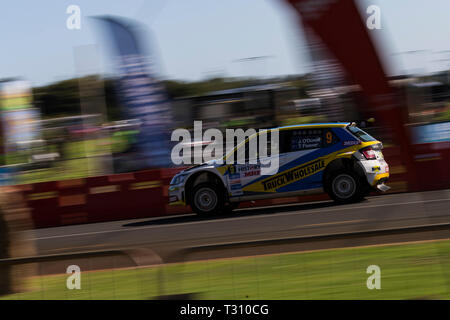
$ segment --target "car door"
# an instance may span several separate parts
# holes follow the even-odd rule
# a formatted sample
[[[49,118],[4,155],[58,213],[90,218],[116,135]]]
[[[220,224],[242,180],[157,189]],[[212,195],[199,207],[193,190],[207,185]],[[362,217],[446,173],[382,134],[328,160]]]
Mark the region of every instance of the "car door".
[[[323,142],[322,133],[322,129],[318,128],[297,128],[286,131],[283,136],[284,142],[284,149],[280,159],[280,169],[278,174],[267,181],[263,183],[270,188],[275,188],[277,193],[280,193],[280,197],[284,193],[293,193],[316,188],[316,181],[313,176],[317,166],[315,161],[320,152]]]
[[[279,150],[280,150],[279,143],[280,140],[278,139],[272,143],[271,132],[267,131],[265,135],[261,135],[261,133],[249,138],[240,148],[244,148],[244,163],[237,163],[237,155],[238,151],[236,150],[233,160],[234,163],[228,166],[229,173],[227,177],[228,179],[228,186],[230,197],[249,196],[253,195],[258,192],[248,191],[246,187],[251,185],[262,179],[278,172]],[[256,152],[250,152],[250,142],[253,138],[256,146]],[[266,143],[261,143],[261,139],[266,139]],[[271,154],[272,149],[276,150],[275,154]]]
[[[327,155],[333,151],[328,147],[335,143],[334,138],[335,137],[330,128],[310,127],[312,128],[296,128],[280,131],[280,144],[279,169],[277,173],[266,177],[264,177],[248,186],[244,186],[244,191],[256,191],[268,193],[278,193],[281,198],[284,194],[293,193],[299,193],[309,190],[318,189],[322,187],[322,175],[325,168]]]

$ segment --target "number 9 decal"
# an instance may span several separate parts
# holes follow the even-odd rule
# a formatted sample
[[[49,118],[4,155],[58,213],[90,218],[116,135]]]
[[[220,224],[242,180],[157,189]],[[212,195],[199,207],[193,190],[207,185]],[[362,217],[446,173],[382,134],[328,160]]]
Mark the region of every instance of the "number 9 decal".
[[[326,134],[326,143],[328,144],[332,143],[332,137],[333,139],[332,134],[329,130]]]

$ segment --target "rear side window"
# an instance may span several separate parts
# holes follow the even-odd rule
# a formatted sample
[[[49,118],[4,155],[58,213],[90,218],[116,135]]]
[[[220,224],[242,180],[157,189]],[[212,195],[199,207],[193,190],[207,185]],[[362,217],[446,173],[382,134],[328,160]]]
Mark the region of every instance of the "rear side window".
[[[376,139],[364,131],[360,129],[357,127],[352,126],[348,126],[347,129],[360,140],[364,142],[375,141],[376,141]]]
[[[313,128],[311,129],[299,129],[286,131],[286,133],[283,139],[285,142],[284,148],[286,152],[291,152],[314,149],[321,148],[325,148],[337,143],[339,139],[330,128]]]

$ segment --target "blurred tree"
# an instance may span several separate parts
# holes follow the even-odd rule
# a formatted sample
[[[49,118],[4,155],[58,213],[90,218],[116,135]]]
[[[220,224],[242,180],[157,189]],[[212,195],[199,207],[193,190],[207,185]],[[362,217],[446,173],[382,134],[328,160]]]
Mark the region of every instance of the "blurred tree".
[[[269,83],[285,83],[297,87],[301,90],[308,84],[304,76],[288,76],[269,79],[245,78],[228,78],[216,77],[194,82],[183,81],[179,80],[167,80],[163,81],[166,87],[169,98],[173,99],[182,97],[195,96],[200,96],[210,92],[225,90]],[[80,105],[79,84],[80,79],[74,78],[44,86],[33,88],[34,103],[41,111],[43,118],[60,116],[81,115]],[[104,79],[96,75],[90,76],[96,81],[102,81],[104,90],[107,113],[107,117],[109,121],[119,120],[125,117],[120,107],[120,102],[117,96],[117,89],[115,85],[114,79],[108,78]]]

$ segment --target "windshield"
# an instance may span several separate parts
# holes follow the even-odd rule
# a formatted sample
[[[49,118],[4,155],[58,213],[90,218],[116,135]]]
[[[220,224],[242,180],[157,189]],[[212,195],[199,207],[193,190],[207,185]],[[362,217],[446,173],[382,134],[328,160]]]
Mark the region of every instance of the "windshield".
[[[347,126],[348,130],[359,139],[364,142],[375,141],[376,141],[376,139],[364,131],[357,127],[351,126]]]
[[[263,131],[256,133],[251,135],[243,141],[240,142],[235,140],[232,145],[234,148],[222,159],[226,160],[231,157],[233,157],[233,163],[237,163],[238,159],[237,157],[240,156],[244,158],[240,160],[246,160],[258,158],[260,154],[266,156],[270,156],[272,151],[277,149],[277,154],[279,149],[278,143],[279,145],[278,138],[276,143],[272,141],[272,130],[265,130],[266,134],[266,143],[260,146],[259,136]],[[256,149],[251,152],[250,147],[251,149],[250,143],[254,139]],[[262,146],[265,150],[261,150]],[[243,149],[243,151],[240,150]]]
[[[234,140],[230,146],[228,145],[225,146],[225,150],[227,151],[227,149],[232,147],[231,151],[230,151],[224,156],[223,160],[225,160],[231,157],[235,157],[233,158],[233,162],[234,164],[236,160],[237,161],[237,151],[245,145],[245,151],[247,155],[248,151],[248,142],[252,139],[258,135],[254,134],[249,137],[244,140],[245,141],[240,141],[240,142],[235,139]],[[246,154],[244,159],[248,158]]]

